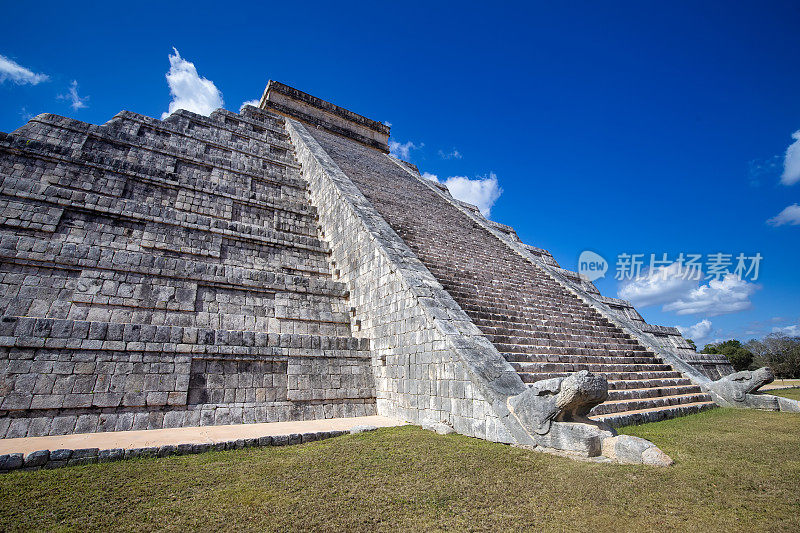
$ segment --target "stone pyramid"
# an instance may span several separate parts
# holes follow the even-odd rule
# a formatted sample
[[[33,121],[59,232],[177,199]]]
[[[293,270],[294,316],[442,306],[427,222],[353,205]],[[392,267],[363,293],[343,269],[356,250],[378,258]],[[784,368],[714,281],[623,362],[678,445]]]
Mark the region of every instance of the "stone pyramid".
[[[179,110],[162,121],[123,111],[101,127],[49,114],[40,115],[10,135],[0,134],[0,438],[88,432],[311,419],[382,414],[418,423],[437,421],[468,435],[503,442],[520,442],[528,437],[506,401],[532,385],[587,370],[608,380],[608,398],[590,411],[591,419],[619,426],[695,412],[716,405],[705,384],[733,371],[724,357],[696,353],[675,329],[647,324],[628,302],[604,296],[575,273],[563,270],[547,251],[522,243],[511,228],[483,218],[476,207],[453,199],[442,185],[423,179],[414,166],[388,155],[389,127],[280,83],[270,82],[258,107],[246,106],[239,115],[219,109],[207,117]]]

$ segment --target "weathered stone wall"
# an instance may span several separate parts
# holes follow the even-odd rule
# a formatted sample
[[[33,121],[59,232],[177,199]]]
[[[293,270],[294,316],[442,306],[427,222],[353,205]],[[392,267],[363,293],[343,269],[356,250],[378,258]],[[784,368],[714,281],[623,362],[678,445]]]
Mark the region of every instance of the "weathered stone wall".
[[[376,411],[368,341],[351,337],[346,286],[331,279],[328,245],[320,239],[316,216],[281,118],[252,108],[243,116],[219,110],[209,118],[180,111],[163,122],[124,111],[102,127],[51,115],[41,115],[13,134],[0,137],[0,438],[83,432],[369,415]]]
[[[296,147],[298,158],[310,183],[313,202],[318,206],[320,221],[326,238],[331,243],[334,268],[350,290],[354,324],[360,328],[356,335],[371,339],[378,409],[378,413],[418,423],[429,420],[446,422],[460,433],[501,442],[518,442],[514,427],[505,423],[508,412],[504,402],[506,397],[525,391],[525,386],[514,371],[361,193],[299,121],[288,120],[287,128]]]
[[[519,374],[523,381],[529,383],[564,377],[581,369],[598,373],[610,381],[609,400],[593,409],[592,416],[616,425],[680,415],[712,407],[714,403],[699,384],[692,381],[613,321],[610,313],[602,314],[592,301],[582,298],[572,281],[565,284],[563,278],[568,275],[545,251],[522,245],[512,228],[484,219],[475,207],[453,199],[442,187],[422,178],[414,167],[318,128],[309,132],[449,294],[477,327]]]

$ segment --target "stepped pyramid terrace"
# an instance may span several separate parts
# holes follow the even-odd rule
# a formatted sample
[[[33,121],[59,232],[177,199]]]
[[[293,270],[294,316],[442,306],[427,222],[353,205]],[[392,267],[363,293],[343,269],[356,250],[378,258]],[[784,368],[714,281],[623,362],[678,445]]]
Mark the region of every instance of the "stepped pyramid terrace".
[[[484,218],[476,207],[452,198],[443,185],[424,179],[415,166],[388,155],[390,127],[272,80],[257,107],[245,106],[239,114],[220,109],[205,117],[180,109],[162,121],[125,111],[98,126],[50,114],[39,115],[11,134],[0,134],[0,435],[6,438],[381,415],[488,440],[605,457],[630,452],[613,428],[680,416],[720,405],[798,411],[798,402],[755,393],[773,377],[768,369],[737,374],[723,355],[698,354],[675,328],[648,324],[627,301],[601,295],[592,283],[563,268],[549,252],[519,239],[512,228]]]

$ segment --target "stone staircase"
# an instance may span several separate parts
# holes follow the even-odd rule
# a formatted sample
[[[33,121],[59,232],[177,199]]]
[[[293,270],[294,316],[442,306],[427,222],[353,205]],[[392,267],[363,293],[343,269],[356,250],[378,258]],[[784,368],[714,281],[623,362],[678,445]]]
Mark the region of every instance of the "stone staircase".
[[[264,422],[376,414],[368,340],[352,337],[347,287],[332,279],[328,245],[321,239],[316,214],[281,117],[249,107],[240,115],[219,109],[208,118],[180,110],[162,121],[124,111],[100,127],[53,115],[40,115],[11,135],[0,135],[0,399],[0,437],[248,422]]]
[[[617,425],[646,422],[690,413],[714,406],[710,397],[689,380],[576,297],[543,270],[520,255],[386,155],[345,140],[318,128],[310,132],[343,171],[355,184],[519,374],[523,381],[530,384],[543,379],[564,376],[583,369],[603,375],[608,379],[611,391],[609,400],[592,410],[593,417]]]

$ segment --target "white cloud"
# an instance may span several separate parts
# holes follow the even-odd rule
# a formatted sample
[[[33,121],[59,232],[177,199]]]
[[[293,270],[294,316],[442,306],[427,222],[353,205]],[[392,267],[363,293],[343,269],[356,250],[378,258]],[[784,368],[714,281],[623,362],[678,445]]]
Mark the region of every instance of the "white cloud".
[[[194,64],[182,58],[176,48],[173,47],[174,55],[169,55],[170,69],[166,75],[172,98],[167,112],[162,114],[162,120],[178,109],[184,109],[198,114],[207,115],[224,105],[222,94],[212,81],[199,76]]]
[[[451,152],[446,153],[442,150],[438,150],[438,155],[443,159],[462,159],[462,155],[458,150],[454,148]]]
[[[76,80],[73,80],[70,86],[69,90],[67,94],[62,94],[57,96],[58,99],[62,99],[70,101],[70,106],[75,110],[86,108],[87,106],[86,102],[89,98],[88,96],[84,97],[80,97],[77,92],[78,84]]]
[[[424,143],[417,145],[411,141],[404,143],[399,143],[399,142],[390,140],[388,144],[390,149],[390,155],[403,160],[408,160],[410,155],[411,150],[420,149],[424,147]]]
[[[712,329],[712,323],[707,319],[703,319],[703,320],[693,325],[688,327],[676,326],[677,328],[684,337],[696,341],[700,341],[708,336]]]
[[[388,121],[384,121],[383,124],[388,127],[391,128],[392,124],[392,123]]]
[[[800,336],[800,325],[790,325],[792,326],[778,327],[773,327],[772,330],[773,333],[782,333],[789,336]]]
[[[723,279],[710,281],[706,284],[701,284],[698,280],[684,279],[680,264],[676,262],[666,267],[659,267],[653,270],[645,269],[642,275],[621,285],[618,291],[618,297],[628,300],[636,307],[644,307],[663,304],[662,310],[674,312],[679,315],[702,314],[713,316],[749,309],[751,305],[749,297],[760,287],[756,284],[747,282],[732,274],[727,274]]]
[[[712,280],[707,284],[690,290],[687,294],[668,304],[663,307],[663,311],[674,311],[677,315],[696,314],[703,314],[710,316],[736,312],[748,309],[752,306],[749,298],[760,286],[748,282],[732,274],[727,274],[722,280]]]
[[[463,176],[457,176],[449,177],[443,181],[439,180],[437,176],[426,171],[422,176],[427,179],[443,183],[454,198],[477,206],[482,214],[487,218],[490,216],[492,207],[503,192],[502,188],[499,186],[496,174],[492,172],[486,177],[475,179],[474,180]]]
[[[260,103],[260,99],[256,99],[252,100],[249,100],[242,103],[239,109],[240,114],[241,113],[245,106],[250,105],[250,106],[259,107]]]
[[[49,76],[40,73],[36,73],[20,65],[14,61],[4,56],[0,55],[0,84],[8,80],[20,85],[25,84],[35,85],[48,80]]]
[[[628,300],[636,307],[644,307],[672,302],[687,293],[698,285],[698,281],[684,278],[680,263],[676,262],[668,266],[657,268],[653,270],[647,269],[642,275],[624,283],[618,290],[618,297]]]
[[[787,148],[783,162],[784,170],[781,179],[781,183],[785,185],[791,185],[800,182],[800,130],[793,132],[792,137],[796,141]]]
[[[780,226],[785,224],[794,225],[800,225],[800,206],[796,203],[786,207],[776,216],[767,220],[767,223],[773,226]]]

